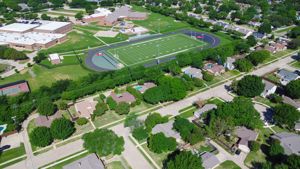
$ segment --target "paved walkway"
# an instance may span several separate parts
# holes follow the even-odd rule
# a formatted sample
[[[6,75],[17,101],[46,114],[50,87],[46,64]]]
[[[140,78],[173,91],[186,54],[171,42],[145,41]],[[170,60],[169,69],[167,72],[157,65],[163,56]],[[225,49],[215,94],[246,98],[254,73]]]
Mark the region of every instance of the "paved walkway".
[[[12,75],[16,73],[15,70],[16,68],[19,71],[21,71],[26,68],[28,63],[33,64],[34,64],[33,59],[36,56],[37,52],[36,51],[29,54],[26,55],[29,57],[29,61],[28,61],[24,63],[22,63],[22,64],[17,61],[11,60],[6,60],[0,59],[0,63],[5,64],[6,64],[16,67],[13,69],[8,71],[1,74],[0,76],[4,78],[5,77],[11,76]]]

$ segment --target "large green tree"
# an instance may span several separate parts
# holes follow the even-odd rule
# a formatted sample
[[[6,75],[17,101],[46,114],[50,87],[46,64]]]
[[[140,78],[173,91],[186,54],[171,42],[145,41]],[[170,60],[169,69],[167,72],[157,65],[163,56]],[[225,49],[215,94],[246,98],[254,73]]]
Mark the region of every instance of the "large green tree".
[[[253,65],[249,60],[245,59],[241,59],[237,60],[234,64],[237,69],[242,72],[249,72],[253,67]]]
[[[286,126],[292,129],[297,121],[298,121],[300,117],[300,113],[297,109],[290,105],[286,104],[281,104],[274,107],[274,113],[273,118],[275,122],[276,123],[281,126]]]
[[[163,152],[172,151],[174,151],[175,150],[177,145],[176,140],[176,139],[171,137],[167,137],[162,133],[156,133],[158,134],[151,135],[148,139],[148,146],[150,150],[154,152],[159,154]]]
[[[45,127],[38,127],[34,129],[29,135],[30,141],[32,145],[40,147],[44,147],[50,145],[53,141],[53,139],[49,128]]]
[[[286,94],[291,97],[295,99],[299,99],[300,97],[300,79],[296,80],[294,80],[288,83],[285,87]]]
[[[266,50],[258,50],[260,51],[255,51],[249,54],[246,58],[250,61],[252,62],[252,64],[256,66],[264,61],[271,56],[270,52]]]
[[[43,98],[38,104],[37,110],[40,115],[49,116],[54,114],[56,109],[56,107],[53,103],[49,98]]]
[[[50,129],[51,133],[53,137],[53,138],[58,139],[65,139],[71,136],[75,131],[74,123],[71,121],[64,118],[58,118],[60,119],[55,119],[52,123]]]
[[[101,157],[105,156],[118,154],[119,155],[123,152],[124,148],[124,141],[123,137],[120,137],[115,134],[112,130],[106,129],[97,129],[92,132],[84,134],[82,138],[84,141],[84,147],[91,153],[96,153]]]
[[[244,77],[239,81],[238,80],[237,87],[237,94],[243,96],[248,97],[252,97],[259,96],[263,91],[265,86],[260,77],[253,75],[248,75]]]
[[[118,115],[128,114],[130,111],[130,105],[129,104],[125,102],[122,102],[118,104],[115,109],[116,113],[120,114]]]
[[[197,156],[192,154],[191,152],[187,151],[182,151],[178,153],[173,155],[174,156],[170,156],[170,158],[166,160],[166,163],[164,164],[164,168],[169,169],[204,169],[204,167],[202,165],[202,159]]]
[[[168,121],[168,117],[167,116],[163,117],[158,113],[152,113],[148,115],[145,121],[145,125],[148,130],[151,131],[154,126],[158,124],[165,123]]]

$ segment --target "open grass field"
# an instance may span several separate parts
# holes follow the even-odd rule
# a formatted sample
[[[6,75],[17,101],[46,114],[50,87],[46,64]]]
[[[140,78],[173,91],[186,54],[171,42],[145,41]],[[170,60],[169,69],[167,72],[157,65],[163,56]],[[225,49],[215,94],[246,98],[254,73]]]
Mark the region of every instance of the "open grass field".
[[[176,21],[174,18],[165,16],[162,15],[157,13],[153,13],[142,7],[133,5],[133,10],[136,11],[143,12],[147,12],[148,14],[148,18],[145,20],[139,20],[133,21],[135,24],[148,28],[149,30],[157,33],[158,32],[164,33],[165,32],[169,32],[180,29],[190,27],[190,25],[184,22]]]
[[[189,37],[183,34],[176,34],[168,36],[137,43],[116,48],[109,49],[108,52],[113,56],[120,60],[121,62],[127,66],[141,63],[158,58],[182,52],[199,47],[204,46],[206,43]]]
[[[226,161],[222,163],[215,169],[240,169],[240,167],[232,161]]]
[[[49,86],[56,81],[66,79],[76,80],[82,77],[87,75],[91,72],[85,69],[84,69],[79,65],[69,65],[58,67],[52,69],[48,69],[42,66],[38,65],[34,65],[32,68],[32,73],[33,71],[34,76],[27,71],[29,70],[22,71],[21,73],[15,74],[6,78],[2,80],[0,80],[0,85],[20,80],[27,80],[29,83],[31,90],[35,90],[42,86]]]
[[[64,42],[55,46],[52,47],[46,50],[47,53],[58,53],[69,52],[73,50],[78,50],[87,49],[88,47],[92,47],[99,46],[103,45],[103,43],[93,36],[93,34],[87,31],[74,29],[76,30],[69,33],[68,33],[67,37],[68,39]]]

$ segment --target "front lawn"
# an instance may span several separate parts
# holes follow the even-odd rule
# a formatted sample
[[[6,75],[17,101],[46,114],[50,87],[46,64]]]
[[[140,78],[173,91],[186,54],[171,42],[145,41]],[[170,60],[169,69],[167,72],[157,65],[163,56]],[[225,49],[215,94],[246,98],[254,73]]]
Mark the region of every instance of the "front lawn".
[[[156,163],[158,166],[163,167],[163,162],[167,157],[170,152],[166,152],[159,154],[153,152],[149,150],[149,147],[148,149],[147,144],[143,144],[145,145],[142,145],[142,147],[151,157]]]
[[[1,163],[17,158],[26,154],[24,145],[22,142],[21,145],[19,147],[10,149],[0,153],[0,163]]]
[[[217,169],[241,169],[239,166],[232,161],[226,161],[222,163],[217,167],[215,168]]]
[[[116,161],[112,162],[108,164],[107,165],[107,169],[126,169],[122,164],[120,161]]]
[[[300,61],[296,61],[295,63],[294,61],[291,65],[291,66],[296,68],[299,69],[300,69]]]
[[[84,153],[80,155],[73,158],[67,160],[63,162],[57,164],[53,166],[48,168],[49,169],[63,169],[64,166],[73,162],[77,160],[87,156],[88,155],[90,154],[87,152],[85,153]],[[57,161],[55,162],[57,162],[66,158],[71,157],[69,156],[67,157],[66,157]],[[48,164],[49,165],[52,163]],[[46,167],[45,165],[44,167]]]

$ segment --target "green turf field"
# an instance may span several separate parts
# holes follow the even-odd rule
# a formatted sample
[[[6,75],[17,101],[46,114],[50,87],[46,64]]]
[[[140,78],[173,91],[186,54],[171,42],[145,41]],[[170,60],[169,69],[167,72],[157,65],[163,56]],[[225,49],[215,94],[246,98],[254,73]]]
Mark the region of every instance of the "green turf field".
[[[169,55],[178,53],[182,52],[199,47],[204,46],[206,43],[202,41],[194,39],[190,37],[183,34],[177,34],[155,39],[148,40],[146,41],[120,47],[109,49],[107,52],[116,58],[122,63],[126,66],[131,65],[142,63],[157,58],[164,57]]]

